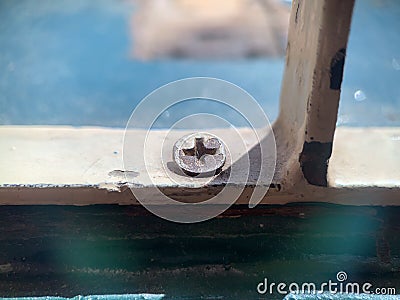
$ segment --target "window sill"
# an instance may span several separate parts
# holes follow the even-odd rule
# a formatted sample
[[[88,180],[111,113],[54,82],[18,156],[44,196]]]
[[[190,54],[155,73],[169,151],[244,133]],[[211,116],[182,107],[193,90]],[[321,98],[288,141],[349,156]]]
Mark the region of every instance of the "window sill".
[[[151,174],[155,184],[141,180],[140,174],[147,171],[144,165],[137,165],[135,170],[123,170],[122,155],[123,129],[98,128],[92,127],[75,128],[63,126],[36,127],[32,126],[0,126],[1,143],[2,171],[0,175],[0,205],[25,205],[44,204],[67,205],[116,204],[126,205],[139,204],[134,198],[126,181],[125,172],[130,176],[132,187],[136,189],[147,189],[150,199],[156,186],[160,188],[164,193],[189,202],[199,201],[204,196],[217,194],[226,183],[223,178],[216,179],[213,184],[193,191],[189,186],[177,185],[161,172]],[[278,157],[273,184],[260,204],[284,204],[296,202],[322,202],[353,205],[399,205],[398,198],[400,187],[399,157],[395,155],[399,145],[400,128],[352,128],[340,127],[336,129],[333,153],[329,163],[328,187],[321,187],[308,184],[301,176],[288,176],[287,172],[297,166],[288,167],[286,163],[288,153],[279,148],[284,138],[277,136]],[[247,197],[254,187],[254,183],[235,183],[247,187],[235,204],[247,204]],[[250,145],[255,142],[249,129],[243,128],[241,133]],[[184,134],[180,131],[172,134],[178,138]],[[158,164],[162,168],[161,162],[154,160],[152,164]],[[159,130],[161,139],[166,131]],[[141,148],[132,150],[141,153]],[[172,144],[173,139],[165,141]],[[240,156],[239,152],[231,156]],[[159,151],[156,146],[153,151]],[[218,135],[218,130],[213,132]]]

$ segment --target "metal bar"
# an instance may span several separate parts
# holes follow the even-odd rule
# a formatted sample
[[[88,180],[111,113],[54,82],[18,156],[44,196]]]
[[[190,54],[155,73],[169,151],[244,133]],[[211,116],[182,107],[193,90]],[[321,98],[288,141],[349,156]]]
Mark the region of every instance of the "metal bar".
[[[287,48],[286,67],[282,86],[280,115],[275,127],[280,131],[281,144],[288,140],[293,140],[297,142],[289,145],[280,145],[280,151],[285,151],[292,154],[288,159],[288,166],[293,176],[303,177],[312,185],[327,186],[327,169],[332,150],[332,144],[335,130],[346,51],[351,22],[354,0],[326,0],[316,1],[294,0],[292,7]],[[293,177],[287,179],[293,180]]]
[[[226,184],[226,179],[217,177],[212,184],[196,189],[172,182],[162,171],[162,161],[157,159],[153,163],[155,167],[149,170],[138,161],[133,170],[124,170],[121,153],[123,129],[91,128],[12,126],[0,126],[0,163],[2,172],[0,172],[0,205],[35,205],[39,204],[64,205],[117,204],[125,205],[139,204],[130,190],[128,180],[138,190],[147,191],[150,199],[154,196],[153,189],[159,188],[166,194],[180,201],[193,202],[203,201],[219,192]],[[295,202],[326,202],[351,205],[398,205],[400,186],[399,160],[377,160],[366,165],[364,161],[373,155],[377,157],[389,157],[398,150],[398,141],[391,138],[400,136],[400,128],[341,128],[337,130],[329,174],[330,188],[309,185],[305,182],[286,182],[285,164],[278,164],[275,169],[276,175],[273,181],[273,186],[262,201],[261,204],[283,204]],[[159,148],[155,146],[162,140],[167,131],[162,131],[149,142],[155,147],[149,147],[150,156],[157,157]],[[250,183],[235,204],[248,204],[248,197],[254,189],[255,182]],[[166,147],[172,149],[173,144],[184,132],[171,132],[171,139],[166,140]],[[239,131],[246,141],[252,142],[251,130],[244,128]],[[144,180],[142,176],[147,171],[155,180],[155,184]],[[131,150],[139,154],[142,145],[138,144]],[[234,129],[221,129],[211,132],[221,136],[221,130],[232,130],[232,137]],[[278,159],[282,160],[286,153],[278,152]],[[289,184],[296,184],[292,189],[287,188]],[[236,182],[236,187],[247,183]],[[277,140],[282,138],[276,134]],[[288,140],[287,144],[295,144]],[[235,154],[232,148],[231,155]]]

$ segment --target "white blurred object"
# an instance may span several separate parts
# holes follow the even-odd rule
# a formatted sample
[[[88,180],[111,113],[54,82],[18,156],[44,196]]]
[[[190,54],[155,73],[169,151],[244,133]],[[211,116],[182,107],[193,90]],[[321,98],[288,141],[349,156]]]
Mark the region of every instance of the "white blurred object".
[[[367,99],[365,98],[367,98],[365,93],[361,90],[357,90],[354,94],[354,99],[357,101],[363,101]]]
[[[232,58],[270,56],[283,56],[285,51],[290,12],[290,7],[286,4],[279,0],[190,0],[136,0],[137,5],[132,19],[133,49],[134,56],[143,59],[166,58],[170,57],[179,58]]]

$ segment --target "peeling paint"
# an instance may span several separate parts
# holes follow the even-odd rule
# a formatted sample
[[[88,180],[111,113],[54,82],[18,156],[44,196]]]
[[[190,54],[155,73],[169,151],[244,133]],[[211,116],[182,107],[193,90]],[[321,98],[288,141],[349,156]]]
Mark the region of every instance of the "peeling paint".
[[[114,177],[130,178],[134,178],[138,176],[139,176],[140,173],[135,171],[125,170],[127,171],[121,170],[113,170],[108,173],[109,176]]]
[[[299,160],[303,174],[308,183],[319,186],[327,186],[327,179],[328,161],[331,155],[332,151],[332,142],[324,143],[312,141],[314,142],[304,142],[302,153],[300,155]]]
[[[336,90],[340,90],[342,82],[343,76],[344,65],[345,63],[346,50],[347,49],[343,48],[339,50],[338,50],[335,55],[332,59],[331,61],[330,74],[330,89]]]

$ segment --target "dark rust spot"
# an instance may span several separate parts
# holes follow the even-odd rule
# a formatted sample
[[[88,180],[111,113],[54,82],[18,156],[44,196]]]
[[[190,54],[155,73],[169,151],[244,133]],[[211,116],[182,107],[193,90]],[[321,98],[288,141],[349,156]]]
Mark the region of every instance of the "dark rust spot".
[[[331,61],[330,72],[330,88],[334,90],[340,90],[343,77],[344,64],[345,64],[346,49],[344,48],[343,48],[338,51],[337,51],[335,55],[332,59]]]
[[[327,186],[327,175],[328,161],[331,155],[332,149],[332,143],[323,143],[313,141],[313,142],[304,142],[302,153],[300,155],[299,160],[302,170],[304,176],[308,183],[319,186]]]
[[[272,188],[277,189],[275,190],[279,192],[280,190],[281,192],[281,184],[278,183],[274,184],[276,183],[272,183],[270,184],[270,188]]]

